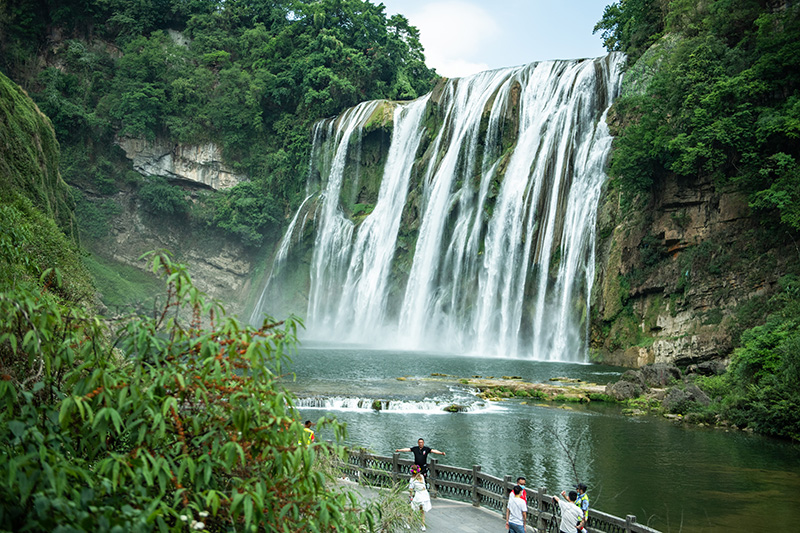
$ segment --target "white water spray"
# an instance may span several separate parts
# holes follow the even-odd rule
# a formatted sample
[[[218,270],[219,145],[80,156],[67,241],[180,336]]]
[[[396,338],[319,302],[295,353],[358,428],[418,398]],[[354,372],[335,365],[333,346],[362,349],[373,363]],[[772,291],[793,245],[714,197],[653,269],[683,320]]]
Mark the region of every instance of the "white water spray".
[[[594,230],[597,205],[605,177],[603,169],[611,140],[604,117],[618,90],[623,55],[613,54],[595,60],[551,61],[481,73],[462,79],[449,80],[434,102],[430,95],[409,103],[395,105],[392,134],[375,207],[357,226],[340,207],[343,180],[358,169],[357,156],[365,123],[381,102],[366,102],[346,112],[335,122],[321,123],[315,133],[313,158],[330,163],[321,176],[321,201],[316,212],[316,236],[310,273],[307,326],[312,337],[334,342],[360,342],[384,348],[439,349],[460,353],[566,361],[586,361],[590,291],[594,275]],[[390,275],[400,249],[401,216],[411,207],[418,230],[404,286]],[[425,135],[429,138],[425,159],[418,152]],[[439,118],[432,127],[432,108]]]

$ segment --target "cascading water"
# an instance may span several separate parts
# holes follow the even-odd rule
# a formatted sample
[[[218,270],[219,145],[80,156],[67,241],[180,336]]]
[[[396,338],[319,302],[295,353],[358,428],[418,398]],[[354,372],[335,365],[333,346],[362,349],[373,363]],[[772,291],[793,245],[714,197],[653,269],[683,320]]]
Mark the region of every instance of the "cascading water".
[[[409,103],[366,102],[346,112],[336,120],[319,123],[315,132],[312,160],[330,162],[319,165],[321,184],[314,203],[316,231],[308,285],[307,329],[311,337],[327,341],[363,343],[385,348],[436,349],[462,353],[580,362],[586,360],[590,292],[594,275],[595,215],[605,175],[603,169],[611,141],[604,117],[617,92],[621,76],[622,54],[591,60],[551,61],[481,73],[462,79],[449,79],[441,90]],[[392,133],[373,210],[364,217],[347,216],[342,208],[343,181],[358,181],[361,141],[365,128],[382,106],[393,105]],[[273,267],[286,260],[294,229],[294,221]],[[253,317],[265,310],[263,293]]]

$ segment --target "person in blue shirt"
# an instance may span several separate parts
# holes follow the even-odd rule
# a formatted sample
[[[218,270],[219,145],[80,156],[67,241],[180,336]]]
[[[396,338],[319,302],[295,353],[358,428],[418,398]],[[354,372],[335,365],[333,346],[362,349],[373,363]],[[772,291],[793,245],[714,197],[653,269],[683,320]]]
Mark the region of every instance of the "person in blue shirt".
[[[583,483],[579,483],[573,487],[577,490],[578,497],[575,502],[581,509],[584,519],[584,524],[588,524],[589,514],[589,499],[586,494],[587,486]]]

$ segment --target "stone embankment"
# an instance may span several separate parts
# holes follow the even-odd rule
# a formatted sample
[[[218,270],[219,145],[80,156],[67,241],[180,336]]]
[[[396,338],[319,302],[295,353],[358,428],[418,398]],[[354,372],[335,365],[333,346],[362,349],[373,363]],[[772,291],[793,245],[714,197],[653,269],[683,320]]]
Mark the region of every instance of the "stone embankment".
[[[544,383],[533,383],[524,381],[518,376],[485,377],[477,376],[466,378],[435,373],[428,379],[462,385],[479,391],[478,396],[489,401],[501,401],[514,398],[526,402],[532,399],[540,402],[585,403],[597,401],[625,404],[624,414],[637,415],[658,413],[668,418],[700,424],[711,424],[724,427],[730,426],[722,420],[708,420],[709,414],[701,412],[711,404],[711,398],[694,383],[694,377],[721,374],[725,369],[724,364],[712,361],[688,367],[685,373],[673,364],[662,363],[647,365],[637,370],[628,370],[615,382],[603,385],[566,377],[555,377]],[[445,409],[457,413],[460,406],[454,405]]]
[[[544,383],[533,383],[524,381],[518,376],[485,377],[481,376],[473,376],[469,378],[461,378],[444,374],[433,374],[430,379],[455,383],[478,390],[481,398],[492,401],[498,401],[511,398],[523,399],[530,398],[537,400],[546,401],[585,402],[598,400],[605,401],[609,399],[606,395],[606,386],[566,377],[555,377]]]

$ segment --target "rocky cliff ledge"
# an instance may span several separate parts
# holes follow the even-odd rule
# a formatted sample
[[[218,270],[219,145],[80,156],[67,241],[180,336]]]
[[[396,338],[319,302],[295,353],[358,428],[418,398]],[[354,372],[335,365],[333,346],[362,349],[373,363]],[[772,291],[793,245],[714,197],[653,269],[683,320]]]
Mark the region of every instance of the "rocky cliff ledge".
[[[621,207],[619,194],[612,190],[601,205],[598,223],[598,273],[593,293],[592,348],[596,358],[609,364],[636,368],[653,363],[674,363],[682,366],[705,361],[727,359],[742,328],[748,327],[746,314],[756,312],[759,304],[774,292],[778,279],[786,272],[786,258],[797,252],[778,237],[768,235],[751,216],[745,199],[735,191],[719,191],[710,180],[685,183],[673,179],[657,185],[648,199],[639,198],[634,206]]]
[[[128,159],[132,161],[134,170],[145,176],[158,176],[202,185],[216,190],[230,188],[247,179],[244,175],[236,174],[222,162],[221,149],[215,144],[210,142],[198,145],[183,145],[161,139],[152,142],[144,139],[126,137],[117,139],[117,143],[124,151]]]

